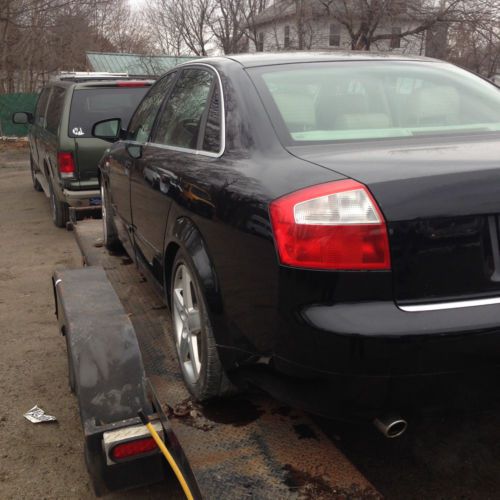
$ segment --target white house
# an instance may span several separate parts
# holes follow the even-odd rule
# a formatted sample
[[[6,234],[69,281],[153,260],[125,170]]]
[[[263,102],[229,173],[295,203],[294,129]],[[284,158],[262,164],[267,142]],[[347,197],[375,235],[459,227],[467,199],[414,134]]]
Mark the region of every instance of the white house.
[[[328,16],[325,6],[328,2],[317,0],[304,0],[300,1],[286,0],[278,0],[257,16],[254,23],[257,33],[257,43],[250,42],[249,52],[264,51],[295,50],[299,49],[312,50],[350,50],[352,46],[351,38],[347,28],[332,16]],[[370,49],[378,51],[390,51],[407,54],[418,55],[426,55],[426,46],[427,32],[423,31],[418,34],[402,38],[396,37],[372,42]],[[404,0],[399,5],[399,13],[394,12],[380,20],[374,34],[399,34],[415,28],[419,25],[410,19],[401,6],[405,4]],[[355,18],[352,23],[355,28],[358,22]]]

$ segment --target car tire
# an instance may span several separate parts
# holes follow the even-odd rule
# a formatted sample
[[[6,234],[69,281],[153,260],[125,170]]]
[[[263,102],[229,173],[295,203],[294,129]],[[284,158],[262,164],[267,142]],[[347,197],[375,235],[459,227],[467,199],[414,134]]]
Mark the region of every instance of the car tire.
[[[38,192],[42,192],[43,190],[42,186],[36,178],[36,175],[34,162],[32,157],[30,154],[30,166],[32,181],[33,186],[34,190]]]
[[[119,241],[116,228],[112,217],[111,206],[109,201],[109,197],[107,191],[104,181],[102,181],[100,189],[101,191],[102,220],[103,224],[103,243],[105,247],[109,250],[116,250],[119,246]]]
[[[69,219],[69,209],[68,204],[59,200],[55,194],[52,182],[53,181],[49,180],[50,200],[51,213],[53,222],[56,226],[60,228],[64,228]]]
[[[185,384],[195,401],[202,402],[215,398],[228,396],[237,392],[235,387],[229,380],[221,363],[217,349],[210,320],[207,311],[206,301],[195,270],[190,258],[182,249],[177,252],[172,270],[170,288],[172,323],[173,335],[181,371]]]

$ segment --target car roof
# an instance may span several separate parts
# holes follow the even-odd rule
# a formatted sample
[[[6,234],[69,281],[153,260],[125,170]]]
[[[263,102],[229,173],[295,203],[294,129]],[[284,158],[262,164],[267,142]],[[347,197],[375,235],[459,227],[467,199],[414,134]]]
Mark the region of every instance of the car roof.
[[[339,51],[319,52],[297,51],[295,52],[274,52],[247,54],[239,54],[216,57],[211,57],[196,61],[185,63],[183,65],[200,63],[212,63],[221,62],[229,60],[234,61],[245,67],[252,67],[296,63],[326,62],[345,61],[374,61],[372,60],[408,61],[442,62],[438,60],[421,56],[412,56],[390,53],[382,53],[362,51]]]

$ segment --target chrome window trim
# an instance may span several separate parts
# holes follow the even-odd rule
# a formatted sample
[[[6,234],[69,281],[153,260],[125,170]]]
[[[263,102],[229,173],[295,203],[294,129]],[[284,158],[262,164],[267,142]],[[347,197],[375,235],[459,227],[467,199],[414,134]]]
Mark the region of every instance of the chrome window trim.
[[[150,142],[143,143],[146,146],[152,146],[173,151],[186,153],[214,158],[219,158],[225,153],[226,138],[225,115],[225,103],[221,77],[217,69],[210,64],[202,63],[186,63],[187,65],[182,65],[182,69],[197,68],[195,67],[203,66],[211,69],[216,75],[221,98],[221,146],[219,152],[215,153],[202,150],[186,148],[175,146],[170,146],[165,144]]]
[[[401,310],[407,312],[420,312],[453,309],[472,307],[484,306],[491,305],[500,304],[500,297],[496,297],[494,298],[480,299],[466,300],[462,301],[448,302],[429,304],[416,305],[398,306]]]

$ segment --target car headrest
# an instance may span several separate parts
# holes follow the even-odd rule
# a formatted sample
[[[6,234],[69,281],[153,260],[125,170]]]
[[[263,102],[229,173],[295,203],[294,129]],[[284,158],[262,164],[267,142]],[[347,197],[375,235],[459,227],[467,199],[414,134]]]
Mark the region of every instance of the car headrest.
[[[349,113],[338,116],[335,122],[335,128],[339,130],[381,129],[390,128],[392,125],[390,117],[386,114],[382,113]]]
[[[327,130],[338,129],[338,122],[341,116],[360,113],[368,113],[369,109],[366,95],[360,94],[340,94],[322,93],[319,97],[316,103],[317,128]]]
[[[425,126],[440,125],[445,125],[457,122],[457,116],[460,111],[460,99],[456,89],[450,86],[437,86],[430,88],[422,88],[416,94],[410,105],[411,113],[413,120],[415,120],[417,125]]]

